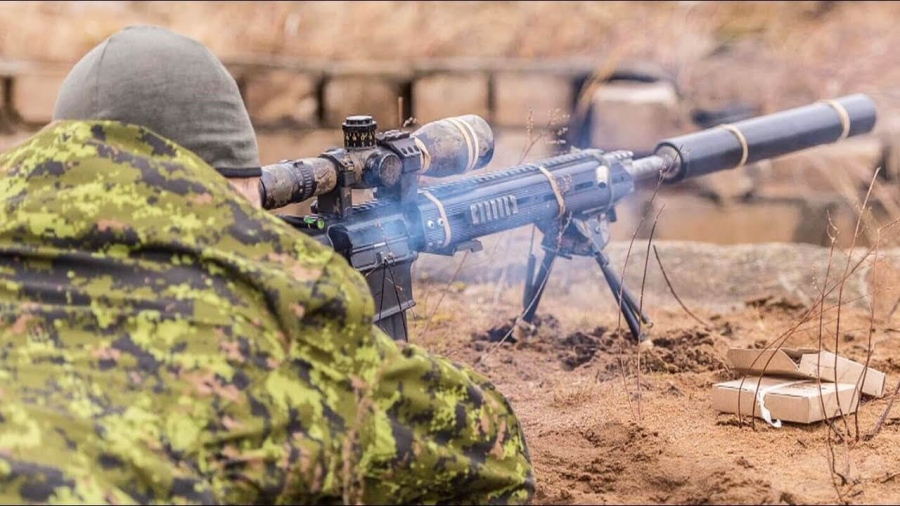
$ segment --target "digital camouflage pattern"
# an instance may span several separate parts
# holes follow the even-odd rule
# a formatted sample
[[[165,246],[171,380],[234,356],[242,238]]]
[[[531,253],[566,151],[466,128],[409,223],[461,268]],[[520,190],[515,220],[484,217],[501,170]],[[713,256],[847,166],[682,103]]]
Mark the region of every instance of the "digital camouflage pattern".
[[[54,122],[20,147],[0,156],[0,452],[0,502],[9,503],[506,503],[528,502],[533,491],[533,474],[521,428],[506,400],[481,375],[432,356],[413,345],[399,346],[372,325],[374,303],[363,279],[344,260],[238,196],[221,177],[195,155],[145,129],[114,122]]]

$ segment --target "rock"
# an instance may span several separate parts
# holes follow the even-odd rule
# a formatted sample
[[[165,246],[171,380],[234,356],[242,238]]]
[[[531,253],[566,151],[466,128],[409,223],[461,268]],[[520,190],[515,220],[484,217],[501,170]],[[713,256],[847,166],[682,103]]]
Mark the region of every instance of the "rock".
[[[672,84],[663,81],[652,83],[615,81],[601,85],[595,92],[592,98],[592,125],[591,140],[592,146],[607,150],[624,149],[639,152],[651,152],[659,141],[668,137],[689,132],[689,122],[684,118],[675,88]]]
[[[12,133],[13,127],[13,116],[12,111],[8,110],[7,104],[6,104],[4,99],[0,98],[0,134],[8,134]],[[6,97],[8,88],[11,84],[11,79],[7,78],[0,73],[0,97]]]
[[[354,76],[339,76],[328,80],[325,85],[324,96],[324,119],[327,127],[339,129],[347,116],[356,115],[369,115],[375,118],[380,130],[395,128],[400,126],[398,118],[398,98],[402,96],[400,84],[392,79],[373,76],[360,77]]]
[[[838,143],[819,146],[774,159],[766,164],[761,164],[757,176],[756,193],[763,195],[780,195],[786,190],[796,195],[813,192],[850,192],[855,195],[859,191],[864,193],[872,179],[875,168],[881,165],[883,150],[883,140],[875,136],[863,136],[847,139]]]
[[[284,130],[277,132],[270,132],[260,133],[257,137],[260,153],[260,160],[262,164],[270,164],[286,159],[291,159],[315,157],[332,147],[339,147],[343,145],[343,135],[340,129],[299,130]]]
[[[528,163],[553,156],[556,152],[558,145],[553,143],[553,132],[543,129],[534,129],[529,136],[528,130],[517,128],[491,128],[494,134],[495,146],[493,157],[485,170],[499,170],[523,163]]]
[[[493,124],[501,126],[527,127],[530,111],[535,128],[542,128],[555,119],[557,123],[565,124],[573,104],[574,89],[570,79],[562,76],[520,73],[509,73],[495,74],[493,82],[494,109]]]
[[[720,244],[733,244],[751,242],[791,242],[795,240],[796,233],[804,218],[810,218],[804,212],[803,203],[799,201],[791,202],[764,202],[730,203],[720,205],[698,196],[687,194],[659,194],[653,204],[653,208],[646,218],[652,222],[661,206],[665,206],[660,215],[655,232],[655,237],[660,240],[673,239],[689,241],[699,241]],[[827,224],[824,214],[818,221],[823,232]]]
[[[437,73],[417,78],[413,84],[412,92],[413,108],[413,115],[420,125],[432,121],[449,117],[470,114],[478,115],[490,122],[488,103],[489,85],[487,74],[478,73]]]
[[[31,137],[36,132],[24,130],[18,130],[12,133],[0,136],[0,153],[7,151],[19,145]]]
[[[716,201],[732,201],[753,194],[758,186],[758,175],[761,170],[760,166],[765,164],[751,164],[742,167],[706,175],[696,179],[695,183],[697,187],[701,189],[702,193]]]
[[[666,272],[677,294],[688,306],[720,311],[743,305],[748,300],[759,296],[782,297],[808,304],[818,297],[829,256],[829,248],[809,244],[773,243],[723,245],[695,242],[656,240],[655,244]],[[522,289],[531,233],[530,226],[484,239],[484,251],[471,255],[455,277],[459,259],[421,254],[415,268],[417,279],[426,274],[430,283],[443,284],[452,279],[469,283],[496,283],[505,270],[505,285],[519,294]],[[677,309],[679,305],[668,288],[651,247],[645,280],[642,275],[648,252],[648,241],[639,239],[632,244],[627,240],[611,242],[606,249],[615,272],[621,273],[628,257],[625,282],[637,295],[644,284],[644,307]],[[547,295],[560,294],[576,308],[596,312],[598,305],[614,307],[613,299],[597,265],[592,258],[558,259],[547,286]],[[871,262],[870,257],[850,277],[845,286],[843,300],[852,307],[868,308],[870,289],[867,280]],[[835,250],[829,284],[833,283],[835,269],[843,270],[847,260],[845,250]],[[882,250],[880,259],[900,267],[900,248]],[[858,247],[853,253],[851,265],[863,257],[865,250]],[[878,304],[887,306],[891,300],[884,294]],[[886,270],[879,266],[877,276],[881,277]],[[836,303],[837,291],[827,302]],[[535,240],[538,244],[542,238],[539,232]]]
[[[266,125],[316,126],[318,119],[318,106],[316,82],[312,76],[285,70],[267,70],[250,73],[244,80],[243,92],[247,108],[255,126]]]
[[[865,279],[868,296],[876,301],[874,311],[875,321],[885,323],[900,319],[900,262],[895,258],[879,255],[872,263],[866,266]]]
[[[13,79],[11,95],[14,112],[26,122],[32,124],[45,124],[51,121],[59,90],[67,74],[54,71],[43,71],[35,70],[35,71],[18,75]]]
[[[900,118],[890,117],[885,120],[880,135],[884,150],[883,153],[883,170],[887,179],[895,185],[900,185]]]

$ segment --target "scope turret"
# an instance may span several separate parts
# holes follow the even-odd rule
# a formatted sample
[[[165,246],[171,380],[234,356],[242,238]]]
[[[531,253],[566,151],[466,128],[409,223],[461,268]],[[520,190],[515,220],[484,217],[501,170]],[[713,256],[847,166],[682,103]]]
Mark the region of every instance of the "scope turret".
[[[826,100],[813,104],[783,111],[664,140],[657,145],[654,155],[663,159],[665,168],[663,172],[664,182],[675,182],[687,178],[740,167],[746,164],[783,155],[819,145],[870,132],[874,127],[876,120],[876,108],[872,100],[864,94],[855,94],[833,100]]]

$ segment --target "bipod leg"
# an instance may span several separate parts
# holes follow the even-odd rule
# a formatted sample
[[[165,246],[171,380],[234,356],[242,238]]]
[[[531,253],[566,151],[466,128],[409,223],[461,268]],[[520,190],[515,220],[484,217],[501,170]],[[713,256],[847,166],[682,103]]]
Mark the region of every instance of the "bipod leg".
[[[532,278],[534,263],[530,260],[523,303],[524,307],[524,313],[521,319],[527,323],[531,323],[534,317],[552,268],[553,263],[557,255],[554,252],[546,251],[536,277]]]
[[[609,259],[601,250],[595,251],[595,259],[600,267],[607,282],[610,287],[624,317],[633,337],[639,342],[646,340],[647,336],[641,329],[641,321],[649,327],[652,327],[652,322],[646,314],[642,312],[639,306],[630,292],[620,281],[609,265]]]

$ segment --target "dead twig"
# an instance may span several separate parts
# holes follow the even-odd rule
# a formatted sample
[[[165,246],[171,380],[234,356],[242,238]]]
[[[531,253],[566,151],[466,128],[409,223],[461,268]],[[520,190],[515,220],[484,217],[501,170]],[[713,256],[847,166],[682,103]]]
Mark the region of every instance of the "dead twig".
[[[900,381],[898,381],[887,407],[880,417],[874,428],[864,439],[864,440],[868,441],[874,438],[881,430],[888,417],[894,403],[894,402],[900,393]]]
[[[696,321],[706,329],[711,329],[712,325],[695,314],[688,308],[675,291],[673,286],[664,268],[656,247],[654,244],[653,251],[661,272],[669,290],[686,314]]]
[[[446,294],[450,287],[455,281],[462,269],[465,262],[468,257],[469,251],[467,250],[464,254],[451,278],[448,282],[444,290],[441,291],[441,294],[431,313],[427,318],[425,327],[420,334],[423,338],[426,335],[429,328],[437,311],[445,297]]]
[[[645,255],[645,260],[642,278],[639,305],[639,319],[643,313],[643,301],[647,271],[649,263],[649,251],[653,241],[655,230],[662,212],[665,208],[665,205],[660,207],[655,218],[649,235],[647,251]],[[638,401],[638,422],[642,421],[641,369],[641,346],[637,346],[637,366],[636,381]]]
[[[635,229],[630,240],[620,278],[620,287],[616,296],[618,313],[617,318],[616,333],[620,333],[622,320],[622,306],[624,302],[623,298],[625,286],[625,277],[632,249],[638,233],[643,225],[649,211],[657,196],[663,180],[663,174],[660,173],[656,186],[636,228]],[[623,382],[629,402],[629,407],[631,407],[631,396],[628,392],[625,362],[622,356],[622,351],[620,347],[617,357]],[[638,346],[637,355],[637,376],[639,381],[640,375],[640,346]],[[637,315],[639,332],[643,322],[639,314]],[[659,217],[659,212],[654,223],[653,228],[654,230]],[[652,234],[647,246],[649,248],[652,243]],[[643,279],[642,281],[641,300],[643,299]],[[645,265],[644,278],[646,278],[646,258]],[[640,336],[632,336],[637,340]],[[637,418],[640,422],[640,413]],[[595,379],[600,377],[598,371],[598,375]],[[638,412],[640,412],[640,406],[639,404]],[[640,381],[637,386],[640,388]]]
[[[873,176],[871,180],[865,197],[860,207],[853,238],[849,250],[845,267],[845,279],[840,282],[838,294],[838,301],[837,318],[835,334],[834,353],[835,356],[833,365],[835,372],[838,367],[838,358],[840,338],[840,330],[841,304],[843,297],[844,287],[846,279],[846,275],[849,271],[852,253],[862,232],[863,219],[868,208],[868,203],[880,171],[880,167],[875,169]],[[839,415],[843,421],[845,429],[849,435],[850,429],[843,410],[843,406],[838,402],[838,411]],[[877,249],[877,242],[875,247]]]

